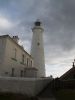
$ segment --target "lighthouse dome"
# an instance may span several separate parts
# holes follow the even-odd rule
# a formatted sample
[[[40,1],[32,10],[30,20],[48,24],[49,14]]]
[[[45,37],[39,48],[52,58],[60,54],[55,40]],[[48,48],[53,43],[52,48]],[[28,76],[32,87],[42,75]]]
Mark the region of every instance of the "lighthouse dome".
[[[34,23],[36,27],[37,26],[40,26],[41,24],[42,23],[38,20]]]

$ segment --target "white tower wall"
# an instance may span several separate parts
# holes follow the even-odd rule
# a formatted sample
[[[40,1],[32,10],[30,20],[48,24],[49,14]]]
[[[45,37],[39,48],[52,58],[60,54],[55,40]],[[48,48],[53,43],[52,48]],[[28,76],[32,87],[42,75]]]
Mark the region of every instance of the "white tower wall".
[[[34,59],[34,67],[38,69],[37,76],[40,77],[45,77],[45,66],[44,53],[43,40],[43,31],[44,31],[42,27],[41,26],[40,22],[36,22],[34,23],[38,23],[40,24],[38,25],[35,24],[35,25],[32,30],[33,31],[33,35],[31,49],[31,54]]]

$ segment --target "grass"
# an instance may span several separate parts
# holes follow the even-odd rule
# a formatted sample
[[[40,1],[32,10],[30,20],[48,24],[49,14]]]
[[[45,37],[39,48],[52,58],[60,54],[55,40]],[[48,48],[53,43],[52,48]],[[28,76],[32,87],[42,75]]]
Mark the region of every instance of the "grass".
[[[55,97],[56,97],[56,100],[75,100],[75,90],[72,90],[72,89],[62,89],[62,90],[57,90],[57,91],[55,91]],[[0,93],[0,100],[34,100],[33,98],[29,98],[27,95],[22,95],[22,94],[14,94],[14,93]],[[36,100],[36,99],[35,99]]]
[[[32,100],[26,95],[19,94],[7,93],[0,93],[0,100]]]
[[[64,90],[59,90],[55,92],[56,99],[59,100],[75,100],[75,90],[69,89],[62,89]]]

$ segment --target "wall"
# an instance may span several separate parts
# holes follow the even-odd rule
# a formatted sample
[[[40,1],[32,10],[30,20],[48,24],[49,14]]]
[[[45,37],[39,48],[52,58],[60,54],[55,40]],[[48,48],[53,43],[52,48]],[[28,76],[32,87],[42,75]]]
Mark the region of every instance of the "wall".
[[[1,37],[0,38],[0,74],[2,74],[3,70],[3,65],[5,53],[6,43],[6,39]]]
[[[29,65],[31,64],[29,62],[32,61],[33,63],[33,60],[28,54],[24,52],[25,51],[21,49],[13,40],[8,37],[6,37],[6,47],[4,49],[5,51],[3,64],[2,69],[3,67],[2,76],[11,76],[12,72],[12,68],[14,68],[14,76],[20,76],[21,75],[21,71],[24,71],[25,68],[28,67],[34,67]],[[22,63],[22,55],[24,55],[25,56],[24,63]],[[16,49],[16,58],[13,56],[15,56],[14,52],[15,54],[14,50]],[[27,67],[27,58],[29,59],[28,65]]]
[[[38,70],[34,68],[26,68],[25,71],[25,77],[37,77],[37,72]]]
[[[20,78],[12,77],[14,78],[6,77],[0,77],[0,92],[7,92],[18,93],[27,94],[29,96],[34,96],[40,92],[51,80],[50,78]]]

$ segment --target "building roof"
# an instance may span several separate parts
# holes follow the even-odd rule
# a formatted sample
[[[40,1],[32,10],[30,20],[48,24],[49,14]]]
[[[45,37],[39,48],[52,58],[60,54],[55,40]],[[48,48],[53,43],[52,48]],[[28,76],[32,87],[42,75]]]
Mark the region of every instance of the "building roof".
[[[33,59],[31,55],[28,53],[26,53],[28,52],[24,50],[24,48],[15,41],[14,42],[13,38],[8,35],[4,35],[0,36],[0,38],[8,38],[13,42],[21,49],[29,56]]]
[[[75,67],[73,67],[70,69],[59,78],[61,79],[66,79],[70,76],[75,74]]]

